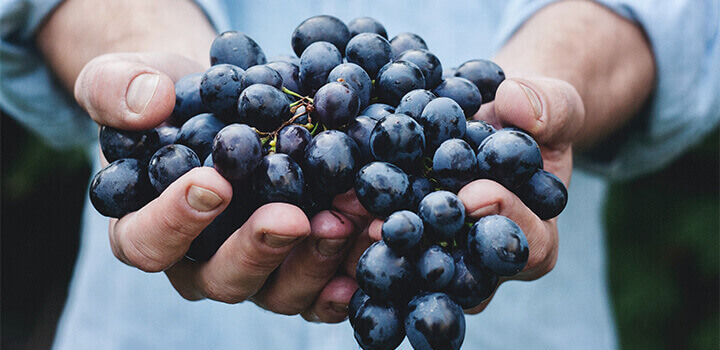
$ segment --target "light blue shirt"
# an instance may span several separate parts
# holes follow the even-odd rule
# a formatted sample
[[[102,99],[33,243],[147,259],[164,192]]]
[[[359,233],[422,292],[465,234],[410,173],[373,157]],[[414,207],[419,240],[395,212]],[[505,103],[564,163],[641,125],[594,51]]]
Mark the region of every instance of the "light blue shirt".
[[[620,142],[616,141],[611,153],[596,153],[575,157],[584,170],[576,169],[569,190],[569,205],[559,218],[560,250],[555,270],[534,282],[510,282],[502,285],[487,309],[479,315],[468,316],[464,348],[610,349],[617,346],[607,287],[602,212],[606,190],[605,180],[586,171],[619,179],[658,169],[704,137],[720,121],[720,55],[718,45],[719,8],[717,1],[607,1],[602,2],[619,14],[641,24],[650,39],[658,68],[658,82],[651,105],[630,126]],[[187,302],[178,295],[163,274],[147,274],[122,264],[112,256],[107,236],[107,221],[86,204],[81,247],[67,303],[56,335],[56,349],[174,349],[191,348],[294,349],[357,349],[348,322],[335,325],[309,324],[299,317],[274,315],[247,302],[231,306],[211,301]],[[420,34],[446,67],[454,67],[471,58],[488,58],[529,16],[551,1],[313,1],[310,5],[289,1],[198,1],[218,30],[234,29],[244,31],[259,43],[268,57],[291,52],[290,34],[303,19],[318,14],[332,14],[346,21],[361,16],[372,16],[385,25],[391,37],[404,30]],[[57,146],[71,145],[78,132],[92,138],[95,129],[51,77],[47,68],[29,43],[42,17],[55,5],[41,1],[2,2],[2,81],[0,106]]]

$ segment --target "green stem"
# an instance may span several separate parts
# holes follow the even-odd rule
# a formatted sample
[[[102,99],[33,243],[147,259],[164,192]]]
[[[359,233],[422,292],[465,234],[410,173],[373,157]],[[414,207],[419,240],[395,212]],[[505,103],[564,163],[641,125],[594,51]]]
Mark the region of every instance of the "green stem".
[[[290,90],[283,86],[282,89],[283,92],[289,95],[299,98],[299,99],[303,99],[305,97],[297,93]]]

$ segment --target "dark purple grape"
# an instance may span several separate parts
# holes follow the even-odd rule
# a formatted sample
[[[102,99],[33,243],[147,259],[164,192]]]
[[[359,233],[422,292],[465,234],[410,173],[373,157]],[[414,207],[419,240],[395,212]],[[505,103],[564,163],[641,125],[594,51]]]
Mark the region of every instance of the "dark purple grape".
[[[149,179],[152,185],[158,193],[162,193],[167,187],[184,174],[193,168],[201,166],[198,156],[187,146],[173,144],[162,147],[154,154],[149,163],[148,168]]]
[[[471,118],[478,110],[483,101],[479,90],[473,83],[466,79],[457,77],[454,77],[443,80],[441,84],[435,88],[434,93],[440,97],[447,97],[452,99],[458,103],[464,112],[466,118]]]
[[[502,129],[487,137],[479,147],[477,157],[480,177],[493,180],[512,190],[528,180],[537,170],[543,168],[543,163],[540,150],[534,139],[528,135],[519,131]]]
[[[350,33],[347,26],[339,19],[335,17],[326,15],[322,15],[309,18],[302,22],[295,30],[292,34],[291,41],[292,48],[299,58],[311,44],[322,41],[330,43],[336,47],[339,52],[344,53],[347,44],[350,39]]]
[[[348,124],[356,117],[359,111],[359,101],[356,92],[348,83],[330,82],[321,87],[314,96],[313,107],[313,115],[317,117],[317,120],[328,128],[336,129]]]
[[[336,47],[328,42],[321,41],[314,43],[307,47],[300,57],[300,71],[299,75],[303,92],[309,95],[314,95],[317,90],[326,83],[329,74],[331,70],[342,63],[342,56]]]
[[[359,287],[353,294],[348,304],[348,319],[352,327],[354,327],[354,323],[356,315],[359,310],[370,298],[367,294],[362,291]]]
[[[527,262],[529,254],[529,246],[525,235],[518,225],[507,217],[499,215],[490,215],[482,218],[475,223],[468,234],[467,242],[469,255],[474,262],[480,266],[488,269],[498,276],[511,276],[516,274],[524,268]]]
[[[356,279],[358,284],[363,291],[373,299],[380,301],[396,300],[401,301],[411,297],[417,290],[414,267],[409,259],[392,251],[383,241],[378,241],[368,247],[359,259],[356,268]],[[356,317],[356,328],[358,321]]]
[[[421,126],[412,118],[403,114],[391,114],[378,121],[371,134],[370,139],[370,149],[375,159],[391,163],[399,167],[405,171],[411,173],[418,169],[422,164],[422,160],[425,149],[425,137]]]
[[[374,33],[380,35],[386,39],[388,38],[386,30],[383,25],[376,20],[370,17],[360,17],[354,19],[348,23],[348,28],[350,32],[351,38],[361,33]]]
[[[456,350],[460,348],[464,340],[466,327],[464,315],[462,309],[445,294],[441,293],[422,293],[413,299],[408,305],[405,321],[405,328],[409,340],[414,349],[421,350],[433,350],[437,349]]]
[[[434,242],[439,242],[449,240],[462,228],[465,222],[465,209],[464,205],[456,195],[447,191],[437,191],[429,194],[423,198],[418,207],[418,214],[423,222],[426,236]]]
[[[303,126],[293,124],[285,127],[280,130],[277,136],[276,145],[276,152],[289,155],[296,163],[301,164],[303,160],[305,152],[305,149],[312,139],[310,132]]]
[[[213,142],[212,155],[215,169],[224,177],[231,181],[235,181],[240,180],[251,174],[260,163],[263,156],[261,143],[256,131],[244,124],[232,124],[227,126],[218,132]]]
[[[386,38],[374,33],[362,33],[353,37],[348,43],[345,53],[348,62],[357,64],[365,70],[371,78],[375,78],[382,67],[391,61],[392,55],[392,50],[390,44]]]
[[[116,218],[120,218],[129,213],[138,210],[151,201],[158,194],[152,187],[148,178],[147,167],[138,160],[130,158],[125,158],[114,161],[98,172],[91,181],[89,192],[90,200],[94,207],[101,215]]]
[[[423,128],[425,135],[428,154],[432,154],[443,141],[453,138],[463,138],[466,131],[466,121],[462,110],[458,104],[450,98],[440,97],[429,102],[423,111],[418,122]]]
[[[445,287],[444,292],[448,294],[454,301],[464,309],[470,309],[477,306],[491,296],[498,285],[499,280],[497,276],[490,271],[476,265],[469,260],[468,253],[462,250],[457,250],[452,252],[455,265],[455,271],[451,282]]]
[[[375,103],[368,106],[368,107],[361,111],[360,115],[367,116],[375,120],[379,120],[388,115],[395,113],[395,107],[382,103]]]
[[[278,71],[267,65],[259,65],[248,68],[241,79],[241,89],[245,89],[254,84],[264,84],[272,86],[278,89],[281,89],[283,85],[283,78]]]
[[[403,61],[395,61],[385,65],[378,73],[376,81],[376,88],[375,92],[381,102],[396,106],[398,105],[402,97],[409,92],[416,89],[425,89],[425,79],[421,71],[418,66],[411,62]]]
[[[169,120],[170,124],[178,126],[182,125],[186,121],[193,116],[210,111],[203,102],[200,93],[200,84],[204,73],[195,73],[184,76],[174,83],[176,97],[175,106]]]
[[[438,86],[442,81],[442,64],[436,55],[425,49],[413,49],[411,50],[406,50],[396,58],[396,60],[412,62],[418,66],[422,72],[425,79],[425,89],[431,90]]]
[[[367,72],[357,65],[353,63],[344,63],[335,67],[328,75],[328,82],[344,82],[350,85],[354,90],[358,98],[361,110],[365,108],[369,105],[372,88],[372,82]]]
[[[377,125],[377,120],[370,118],[371,117],[361,115],[355,118],[355,119],[349,126],[346,132],[356,143],[359,148],[363,164],[366,164],[374,160],[370,147],[370,138],[373,128]]]
[[[279,55],[271,57],[273,58],[268,59],[268,63],[281,62],[285,62],[293,64],[299,67],[300,63],[300,61],[299,56],[292,55],[288,54],[281,54]]]
[[[404,32],[397,35],[389,41],[392,48],[393,59],[397,58],[404,52],[408,50],[415,49],[428,49],[427,45],[423,39],[419,35],[411,33]]]
[[[268,132],[274,131],[290,118],[290,102],[284,93],[277,88],[269,85],[261,84],[254,84],[245,89],[240,95],[237,104],[237,109],[238,119],[241,123],[250,125],[261,131]]]
[[[423,236],[423,224],[421,219],[413,212],[405,210],[395,212],[388,217],[382,225],[381,233],[383,241],[395,252],[402,255],[408,255],[416,250]]]
[[[416,263],[417,271],[423,290],[432,291],[440,291],[451,281],[454,274],[455,265],[452,256],[441,247],[437,245],[432,245],[426,249],[418,259]]]
[[[433,186],[429,179],[423,177],[410,175],[409,177],[411,194],[411,204],[412,202],[411,208],[416,210],[420,202],[425,196],[433,191]]]
[[[305,150],[303,168],[307,180],[316,190],[332,196],[345,192],[352,188],[355,182],[355,175],[360,165],[360,156],[358,147],[352,139],[344,133],[336,130],[328,130],[315,136]]]
[[[468,120],[466,126],[467,124],[466,133],[464,139],[471,147],[475,151],[477,151],[479,146],[485,138],[492,134],[496,131],[494,127],[484,121],[478,120]]]
[[[242,32],[234,31],[226,31],[216,37],[211,46],[210,51],[210,57],[211,65],[226,64],[230,64],[246,69],[252,66],[266,64],[266,57],[259,45],[251,38]]]
[[[357,174],[357,179],[355,183],[355,192],[358,199],[365,209],[373,215],[380,217],[386,217],[396,211],[405,209],[409,207],[409,201],[411,193],[409,180],[406,174],[399,168],[389,163],[381,162],[372,162],[361,169]]]
[[[179,132],[179,128],[174,126],[168,125],[162,125],[155,128],[158,134],[159,138],[159,142],[160,146],[166,146],[175,143],[176,139]]]
[[[422,112],[429,102],[437,97],[430,91],[422,89],[418,89],[416,90],[412,90],[402,97],[396,110],[396,113],[406,114],[419,122]]]
[[[223,122],[215,118],[213,114],[205,113],[196,116],[190,119],[180,128],[176,141],[177,144],[181,144],[189,147],[197,154],[199,158],[204,159],[212,152],[213,142],[216,135],[225,125]]]
[[[271,155],[265,156],[256,169],[252,177],[252,188],[254,193],[258,198],[259,204],[263,204],[273,202],[283,202],[301,206],[305,193],[305,182],[302,170],[295,161],[286,154],[277,153]]]
[[[492,61],[480,59],[476,59],[465,62],[461,65],[454,74],[455,76],[465,78],[474,83],[481,93],[483,104],[494,100],[497,89],[500,84],[505,79],[505,75],[502,69]]]
[[[402,311],[387,303],[378,302],[371,298],[357,311],[354,323],[354,337],[362,349],[367,350],[377,350],[394,349],[401,344],[405,336]]]
[[[436,151],[433,157],[433,169],[434,177],[437,181],[439,186],[449,191],[457,193],[463,186],[478,178],[478,168],[477,159],[473,150],[468,143],[460,139],[450,139],[443,142]]]
[[[299,75],[299,59],[295,58],[298,61],[297,64],[285,61],[275,61],[267,63],[266,66],[271,68],[277,71],[281,75],[282,79],[282,86],[289,90],[298,93],[302,92],[301,85]]]
[[[138,131],[122,130],[103,125],[100,129],[99,136],[100,147],[105,158],[108,162],[113,162],[120,159],[127,158],[141,159],[141,163],[146,164],[150,157],[161,147],[159,135],[156,129]]]
[[[214,163],[212,159],[212,153],[210,153],[205,159],[203,163],[203,166],[206,167],[214,167]]]
[[[568,196],[567,190],[562,181],[553,174],[542,169],[538,169],[538,171],[526,182],[517,187],[513,191],[523,202],[529,208],[542,220],[548,220],[557,216],[561,213],[567,204]]]
[[[227,123],[235,122],[237,115],[237,101],[243,89],[241,82],[244,70],[237,66],[226,64],[219,64],[211,67],[205,72],[201,81],[200,90],[201,97],[203,102],[212,113],[219,119]]]

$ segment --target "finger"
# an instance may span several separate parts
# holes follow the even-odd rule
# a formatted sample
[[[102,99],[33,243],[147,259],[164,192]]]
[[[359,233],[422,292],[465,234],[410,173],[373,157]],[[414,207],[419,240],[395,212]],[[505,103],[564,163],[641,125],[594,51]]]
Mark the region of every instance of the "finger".
[[[184,263],[170,269],[169,277],[177,281],[173,283],[180,294],[189,299],[207,298],[228,303],[236,303],[246,300],[257,292],[263,285],[271,273],[276,269],[295,246],[311,232],[310,224],[304,213],[298,207],[284,203],[271,203],[263,206],[256,210],[246,223],[229,237],[207,263],[201,265]]]
[[[141,130],[157,126],[171,114],[175,103],[175,92],[173,82],[185,75],[202,70],[202,65],[178,55],[155,53],[115,53],[100,56],[88,62],[78,76],[74,89],[75,98],[97,123],[122,129]]]
[[[258,305],[274,312],[290,315],[297,314],[307,309],[315,300],[328,282],[335,274],[344,257],[344,253],[349,246],[348,242],[354,230],[354,226],[352,222],[341,214],[330,211],[324,211],[317,214],[311,221],[311,235],[296,246],[257,294],[251,298]]]
[[[338,275],[333,278],[323,289],[317,299],[310,308],[301,314],[306,320],[313,322],[335,323],[342,322],[347,316],[347,309],[353,293],[357,290],[358,286],[354,279],[344,276]]]
[[[341,271],[346,275],[355,278],[356,267],[359,259],[366,249],[376,241],[370,237],[368,233],[368,229],[367,227],[358,233],[351,242],[351,245],[342,263]]]
[[[372,241],[377,241],[382,240],[382,226],[384,222],[384,221],[380,219],[377,219],[373,220],[368,228],[368,232],[369,236],[374,240]]]
[[[557,256],[558,238],[555,219],[543,221],[532,212],[528,207],[523,204],[519,198],[499,184],[490,180],[477,180],[467,185],[460,190],[458,195],[465,205],[466,209],[466,216],[475,219],[490,215],[503,215],[514,221],[523,231],[528,241],[530,250],[528,260],[524,270],[513,277],[513,279],[530,280],[538,278],[549,272],[554,266]]]
[[[218,215],[226,208],[232,197],[232,186],[212,168],[204,167],[196,167],[174,182],[157,198],[138,211],[127,215],[121,219],[112,221],[109,233],[112,250],[121,261],[147,272],[157,272],[165,269],[182,258],[194,238]]]
[[[353,222],[357,228],[364,228],[374,217],[369,213],[365,209],[359,201],[353,189],[352,189],[344,193],[336,196],[333,200],[332,204],[334,209],[341,212]]]

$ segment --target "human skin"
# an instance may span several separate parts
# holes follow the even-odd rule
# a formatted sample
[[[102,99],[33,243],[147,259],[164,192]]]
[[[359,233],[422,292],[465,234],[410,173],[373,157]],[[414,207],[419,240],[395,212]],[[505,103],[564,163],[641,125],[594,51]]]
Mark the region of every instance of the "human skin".
[[[198,264],[182,258],[190,243],[228,204],[232,195],[232,186],[211,168],[196,168],[172,184],[161,196],[138,211],[110,221],[109,235],[113,252],[122,262],[148,272],[164,271],[179,294],[189,300],[208,298],[231,304],[249,299],[265,309],[284,314],[301,314],[310,321],[339,322],[346,316],[345,307],[357,286],[352,278],[357,260],[367,246],[379,237],[380,220],[373,220],[361,206],[351,191],[335,198],[333,212],[322,212],[310,220],[295,206],[276,203],[263,206],[231,236],[210,261]],[[589,146],[623,126],[640,108],[652,90],[655,71],[651,51],[640,28],[596,4],[583,1],[565,1],[545,7],[524,24],[494,59],[506,71],[508,78],[499,88],[494,102],[484,105],[476,116],[497,126],[514,125],[530,132],[541,145],[546,169],[556,174],[567,185],[572,174],[572,148]],[[202,71],[208,67],[207,53],[215,34],[201,10],[188,0],[127,0],[100,6],[93,0],[68,0],[59,7],[38,34],[37,43],[56,75],[97,123],[124,129],[147,129],[162,123],[174,107],[174,81],[187,74]],[[530,244],[530,256],[526,268],[512,279],[534,280],[551,271],[557,258],[558,238],[556,219],[542,221],[513,194],[490,180],[476,180],[458,192],[471,218],[500,213],[512,219],[524,230]],[[483,309],[487,303],[467,312],[476,313]]]

